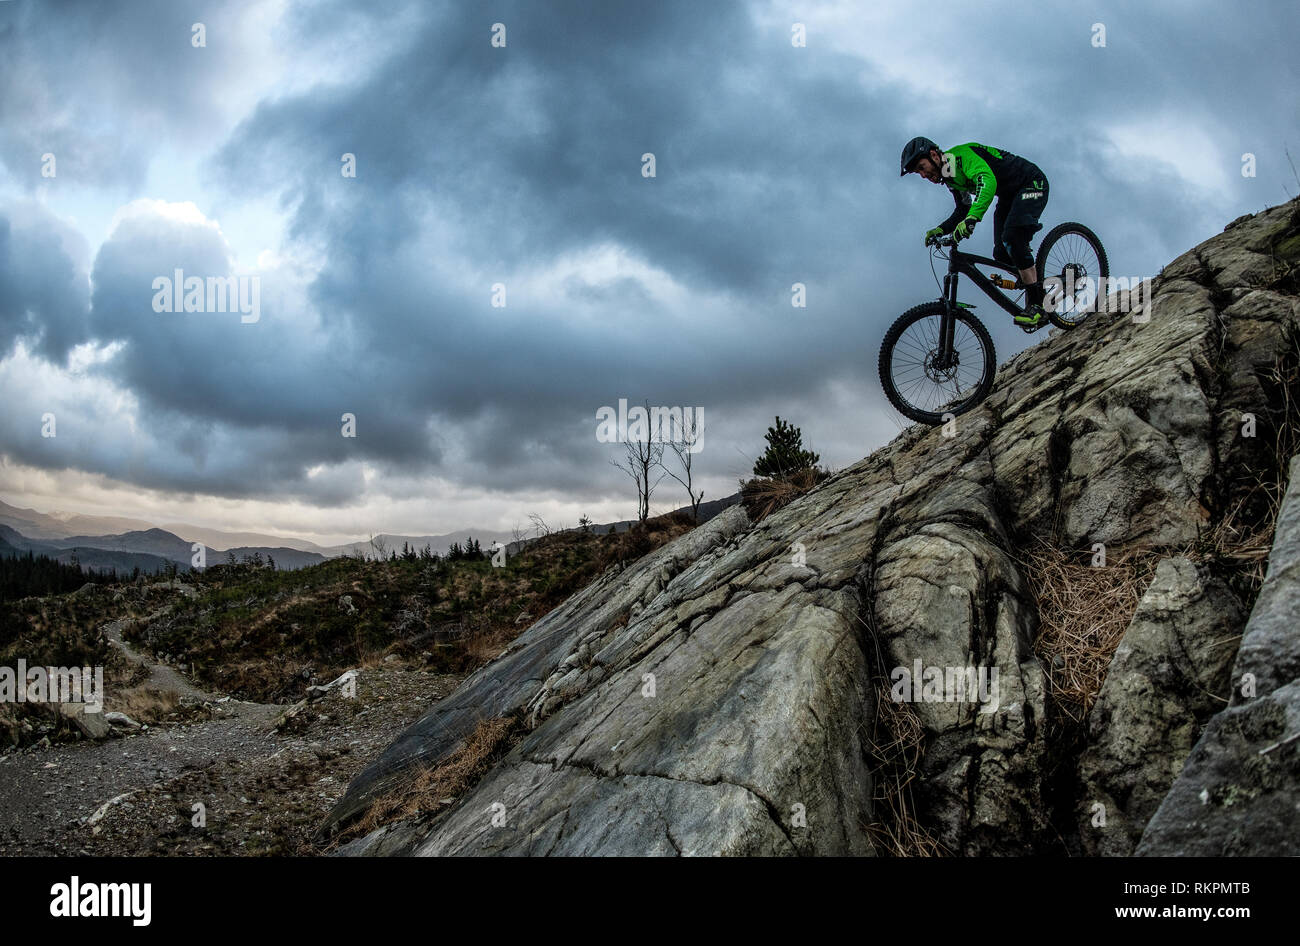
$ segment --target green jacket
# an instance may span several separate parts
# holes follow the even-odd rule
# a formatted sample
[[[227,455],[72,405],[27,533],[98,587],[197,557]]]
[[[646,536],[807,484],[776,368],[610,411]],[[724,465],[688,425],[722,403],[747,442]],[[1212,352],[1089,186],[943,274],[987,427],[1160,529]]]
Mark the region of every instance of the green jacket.
[[[972,142],[952,147],[944,152],[943,181],[953,194],[956,210],[939,227],[946,233],[951,233],[958,223],[968,216],[980,222],[998,192],[1013,194],[1028,184],[1035,177],[1041,177],[1041,173],[1033,163],[1009,152]]]

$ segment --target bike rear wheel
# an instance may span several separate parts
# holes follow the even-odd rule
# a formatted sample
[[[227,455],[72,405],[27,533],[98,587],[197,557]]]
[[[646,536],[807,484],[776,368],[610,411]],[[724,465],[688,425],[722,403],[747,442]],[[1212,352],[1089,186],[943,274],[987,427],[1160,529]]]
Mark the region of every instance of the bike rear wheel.
[[[996,356],[992,339],[984,325],[964,308],[956,308],[953,346],[956,359],[952,365],[941,365],[939,358],[939,333],[946,305],[942,300],[914,306],[898,318],[888,330],[882,342],[879,358],[880,377],[886,396],[895,408],[912,420],[931,425],[943,423],[945,414],[959,415],[978,405],[991,391],[996,370]]]
[[[1098,294],[1106,291],[1106,281],[1109,275],[1108,260],[1101,242],[1090,229],[1080,223],[1068,222],[1054,227],[1042,241],[1036,259],[1038,274],[1047,295],[1045,306],[1052,324],[1065,329],[1074,327],[1096,309]]]

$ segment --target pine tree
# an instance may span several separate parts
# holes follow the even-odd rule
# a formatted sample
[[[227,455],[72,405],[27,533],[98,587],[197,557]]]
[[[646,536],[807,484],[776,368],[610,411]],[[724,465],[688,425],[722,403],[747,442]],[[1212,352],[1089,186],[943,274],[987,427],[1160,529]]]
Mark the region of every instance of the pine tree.
[[[753,471],[755,476],[768,477],[776,477],[787,476],[814,467],[820,459],[819,454],[802,449],[802,435],[800,429],[783,421],[777,416],[775,426],[769,428],[765,436],[768,446],[766,451],[755,464]]]

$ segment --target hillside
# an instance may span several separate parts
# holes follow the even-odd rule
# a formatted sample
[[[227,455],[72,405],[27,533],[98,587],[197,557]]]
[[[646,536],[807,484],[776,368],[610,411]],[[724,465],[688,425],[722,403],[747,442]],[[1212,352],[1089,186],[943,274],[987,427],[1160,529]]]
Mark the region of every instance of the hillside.
[[[665,516],[617,535],[570,531],[542,537],[513,557],[508,568],[495,568],[484,558],[445,559],[415,556],[379,561],[333,559],[295,571],[274,570],[255,561],[216,565],[178,580],[137,580],[74,586],[75,592],[0,601],[0,665],[104,666],[105,716],[78,713],[76,706],[0,702],[0,809],[6,812],[0,854],[311,854],[311,835],[355,774],[433,701],[451,693],[467,673],[489,662],[531,624],[603,572],[638,559],[692,528],[682,516]],[[175,798],[202,797],[212,817],[201,831],[177,814]],[[354,679],[354,692],[337,684]]]
[[[450,547],[475,536],[484,550],[501,541],[510,557],[541,536],[536,534],[519,540],[510,533],[472,528],[436,535],[399,535],[382,533],[369,539],[325,548],[305,540],[254,533],[235,533],[182,524],[159,527],[131,519],[64,514],[50,515],[0,502],[0,557],[28,551],[67,563],[76,561],[102,572],[115,569],[119,574],[130,574],[137,566],[144,574],[157,574],[173,563],[179,571],[190,571],[193,542],[206,544],[208,565],[228,562],[232,554],[237,562],[258,557],[272,559],[279,569],[298,569],[336,557],[373,558],[382,549],[385,553],[400,552],[404,546],[419,552],[427,545],[434,554],[446,555]],[[740,500],[739,493],[701,503],[695,513],[702,523]],[[628,532],[634,520],[621,520],[613,523],[591,524],[584,530],[576,526],[555,531],[598,533]],[[118,526],[122,532],[79,533],[72,526]],[[662,515],[667,516],[690,514],[690,507],[680,507]]]
[[[1294,559],[1300,496],[1284,493],[1298,444],[1300,390],[1300,204],[1295,201],[1235,222],[1168,265],[1154,281],[1150,308],[1095,316],[1070,333],[1057,333],[1002,365],[992,397],[949,430],[916,427],[758,523],[739,505],[624,569],[607,573],[537,622],[503,654],[430,709],[354,780],[321,831],[343,854],[954,854],[1297,853],[1295,833],[1284,826],[1300,798],[1300,692]],[[1280,508],[1279,547],[1268,561]]]

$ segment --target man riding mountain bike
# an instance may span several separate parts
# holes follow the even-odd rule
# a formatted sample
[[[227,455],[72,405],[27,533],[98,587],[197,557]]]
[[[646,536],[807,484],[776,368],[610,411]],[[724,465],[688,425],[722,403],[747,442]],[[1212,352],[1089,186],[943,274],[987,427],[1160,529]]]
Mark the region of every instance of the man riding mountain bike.
[[[1036,329],[1047,317],[1043,308],[1044,290],[1037,273],[1030,245],[1031,238],[1043,225],[1038,221],[1048,199],[1049,180],[1035,164],[1009,152],[976,143],[962,144],[943,152],[930,138],[916,137],[904,147],[901,158],[901,177],[913,172],[933,183],[946,185],[952,193],[956,207],[951,216],[924,235],[928,246],[942,236],[955,233],[957,239],[967,239],[997,196],[993,225],[994,259],[1017,268],[1026,294],[1025,313],[1013,317],[1017,325]]]

